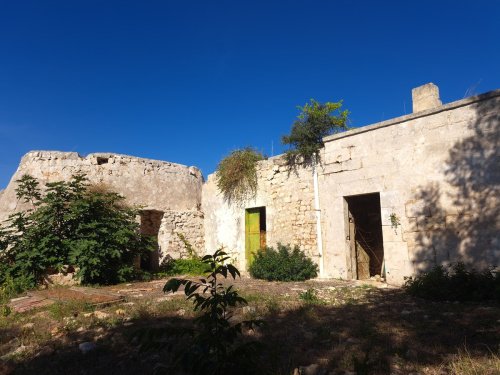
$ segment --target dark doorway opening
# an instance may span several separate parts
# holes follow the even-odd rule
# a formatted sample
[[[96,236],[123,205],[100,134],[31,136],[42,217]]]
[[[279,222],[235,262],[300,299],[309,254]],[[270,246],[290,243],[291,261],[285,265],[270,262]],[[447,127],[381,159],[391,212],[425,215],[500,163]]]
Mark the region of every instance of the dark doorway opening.
[[[159,255],[158,236],[161,223],[164,214],[162,211],[152,210],[145,210],[140,212],[140,230],[141,234],[152,237],[153,240],[156,244],[156,248],[153,252],[148,252],[141,256],[140,266],[142,270],[153,271],[157,271],[159,268]]]
[[[246,209],[245,214],[245,238],[247,267],[252,263],[255,254],[258,250],[266,247],[266,211],[265,207],[254,208]]]
[[[345,197],[347,204],[347,240],[349,241],[350,257],[350,266],[352,278],[361,280],[376,276],[385,277],[384,262],[384,255],[381,214],[380,199],[380,193],[373,193],[369,194]]]

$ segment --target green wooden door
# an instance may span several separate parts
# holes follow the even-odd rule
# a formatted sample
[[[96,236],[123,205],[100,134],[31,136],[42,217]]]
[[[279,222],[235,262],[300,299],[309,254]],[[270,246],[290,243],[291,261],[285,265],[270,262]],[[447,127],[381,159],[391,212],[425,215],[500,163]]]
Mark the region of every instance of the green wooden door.
[[[245,215],[245,229],[246,251],[245,251],[247,263],[247,267],[251,264],[254,258],[254,254],[261,246],[261,239],[260,216],[260,209],[247,209]]]

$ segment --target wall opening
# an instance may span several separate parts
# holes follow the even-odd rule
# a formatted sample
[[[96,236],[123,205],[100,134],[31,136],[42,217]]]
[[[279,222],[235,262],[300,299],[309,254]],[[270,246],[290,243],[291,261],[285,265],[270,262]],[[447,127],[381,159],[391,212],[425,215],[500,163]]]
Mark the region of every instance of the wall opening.
[[[100,165],[107,164],[109,160],[109,158],[105,157],[97,157],[97,164]]]
[[[247,268],[251,264],[254,258],[254,255],[258,250],[266,247],[266,211],[265,207],[254,208],[246,209],[245,214],[245,251]]]
[[[351,277],[354,279],[362,280],[379,275],[385,277],[384,255],[381,214],[380,199],[380,193],[373,193],[361,195],[344,197],[347,203],[346,228],[346,239],[349,245],[349,252]]]
[[[144,210],[140,212],[140,230],[141,234],[152,237],[152,238],[156,245],[156,249],[152,252],[148,252],[142,255],[140,261],[140,268],[149,271],[157,271],[159,268],[159,255],[158,236],[161,223],[164,214],[162,211],[152,210]]]

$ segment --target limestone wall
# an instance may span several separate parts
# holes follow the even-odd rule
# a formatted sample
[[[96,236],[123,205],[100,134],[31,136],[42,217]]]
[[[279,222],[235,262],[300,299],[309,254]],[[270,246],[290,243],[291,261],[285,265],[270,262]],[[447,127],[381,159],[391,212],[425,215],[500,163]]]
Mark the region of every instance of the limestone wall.
[[[320,178],[320,189],[323,229],[326,276],[349,278],[349,244],[346,238],[346,196],[380,192],[384,247],[388,282],[402,284],[404,276],[409,276],[419,269],[460,260],[481,267],[500,264],[500,173],[499,142],[500,89],[483,95],[466,99],[436,108],[326,138],[323,169]],[[391,226],[390,216],[393,212],[400,219],[401,225],[396,231]]]
[[[167,254],[174,258],[184,257],[188,255],[186,251],[184,243],[180,239],[178,233],[182,234],[191,245],[198,255],[204,255],[204,214],[200,211],[166,211],[163,216],[158,236],[158,241],[160,248],[160,259],[163,259]]]
[[[203,248],[203,217],[200,211],[203,178],[199,169],[173,163],[107,153],[97,153],[82,157],[75,152],[31,151],[24,156],[10,183],[0,196],[0,220],[6,219],[10,213],[27,208],[15,196],[16,182],[24,173],[39,179],[41,188],[48,182],[70,179],[71,175],[80,172],[85,173],[91,183],[104,185],[124,196],[128,204],[140,207],[144,210],[154,210],[165,214],[161,222],[159,240],[162,254],[171,253],[175,255],[182,251],[177,237],[172,234],[176,231],[184,232],[188,240],[199,248]]]
[[[202,209],[205,215],[204,225],[205,229],[205,246],[207,252],[211,252],[223,245],[237,262],[241,269],[246,269],[245,248],[245,209],[264,206],[266,210],[267,242],[268,246],[274,246],[279,242],[286,244],[298,245],[317,262],[318,260],[316,241],[313,182],[311,170],[299,168],[295,171],[290,171],[284,164],[281,157],[275,157],[258,163],[257,171],[258,175],[258,185],[257,196],[253,199],[240,206],[234,204],[228,205],[216,185],[215,174],[209,176],[203,187]]]

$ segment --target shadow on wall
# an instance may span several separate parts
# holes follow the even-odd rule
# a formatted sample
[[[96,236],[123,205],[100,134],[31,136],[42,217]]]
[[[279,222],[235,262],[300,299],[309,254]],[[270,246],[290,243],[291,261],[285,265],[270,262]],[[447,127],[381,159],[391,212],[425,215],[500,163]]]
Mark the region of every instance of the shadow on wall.
[[[412,225],[416,226],[415,247],[413,260],[416,270],[424,270],[436,265],[445,265],[459,261],[479,269],[500,265],[500,159],[499,155],[500,145],[500,97],[475,103],[476,120],[470,124],[468,129],[473,131],[473,135],[455,143],[450,150],[445,165],[445,184],[430,183],[419,191],[415,197],[421,204],[416,220]]]

